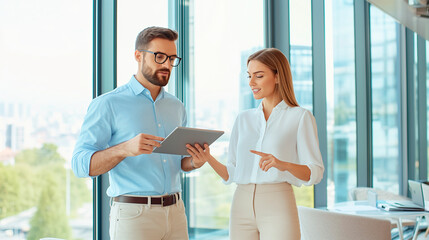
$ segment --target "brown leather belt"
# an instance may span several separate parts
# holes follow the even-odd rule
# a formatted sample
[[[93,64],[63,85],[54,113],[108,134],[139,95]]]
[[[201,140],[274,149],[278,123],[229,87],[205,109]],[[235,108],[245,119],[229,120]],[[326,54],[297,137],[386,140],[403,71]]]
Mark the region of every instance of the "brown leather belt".
[[[176,203],[176,195],[178,200],[180,199],[180,195],[179,193],[175,193],[173,194],[160,197],[147,197],[127,196],[121,195],[117,197],[112,198],[116,202],[128,203],[141,204],[148,204],[148,199],[150,198],[151,205],[152,204],[157,205],[168,206],[172,205]]]

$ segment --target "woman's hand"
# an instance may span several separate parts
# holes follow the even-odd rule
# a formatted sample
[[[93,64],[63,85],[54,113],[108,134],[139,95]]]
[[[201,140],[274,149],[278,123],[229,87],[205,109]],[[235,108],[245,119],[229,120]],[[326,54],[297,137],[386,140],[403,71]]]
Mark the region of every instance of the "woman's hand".
[[[287,169],[287,162],[285,162],[281,161],[271,154],[269,154],[253,150],[251,150],[249,151],[257,155],[261,156],[260,163],[259,161],[259,166],[262,170],[266,172],[267,171],[272,167],[274,167],[281,171],[286,171]]]
[[[204,163],[208,161],[211,156],[209,146],[208,144],[204,144],[204,150],[197,142],[193,147],[191,144],[187,144],[186,147],[188,148],[187,151],[191,156],[193,160],[195,168],[200,168]]]

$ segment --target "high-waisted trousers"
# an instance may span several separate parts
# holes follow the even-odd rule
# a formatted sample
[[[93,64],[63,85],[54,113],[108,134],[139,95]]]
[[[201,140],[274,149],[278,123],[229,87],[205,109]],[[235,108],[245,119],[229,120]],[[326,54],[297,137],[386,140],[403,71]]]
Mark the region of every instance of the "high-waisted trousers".
[[[300,228],[297,208],[293,189],[289,183],[277,183],[273,184],[238,184],[236,191],[235,191],[231,208],[230,229],[230,240],[278,240],[282,239],[295,240],[300,240]]]

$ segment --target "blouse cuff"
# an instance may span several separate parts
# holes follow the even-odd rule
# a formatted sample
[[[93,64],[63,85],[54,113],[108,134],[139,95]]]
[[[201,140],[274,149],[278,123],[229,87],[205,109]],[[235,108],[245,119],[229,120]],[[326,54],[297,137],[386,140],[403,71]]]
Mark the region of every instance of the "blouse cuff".
[[[234,178],[235,166],[230,165],[226,165],[228,174],[229,176],[228,180],[226,182],[223,178],[222,181],[225,185],[228,185],[232,183]]]
[[[306,165],[310,170],[310,177],[309,181],[303,183],[303,185],[308,186],[314,185],[319,183],[322,180],[324,169],[319,166],[312,164],[308,164]]]

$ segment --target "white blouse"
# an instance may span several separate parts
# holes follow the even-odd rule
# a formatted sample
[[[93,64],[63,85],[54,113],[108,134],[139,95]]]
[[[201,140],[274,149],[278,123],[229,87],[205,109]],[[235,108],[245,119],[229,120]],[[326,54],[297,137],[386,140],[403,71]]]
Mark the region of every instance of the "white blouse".
[[[316,123],[315,119],[309,111],[300,107],[290,107],[282,100],[273,110],[267,121],[265,119],[261,103],[258,108],[248,110],[240,113],[236,120],[231,134],[227,165],[227,169],[229,176],[228,181],[224,181],[225,185],[233,182],[240,184],[246,184],[253,183],[257,184],[287,182],[296,186],[307,185],[311,185],[319,183],[323,177],[324,167],[319,147]],[[287,171],[280,171],[276,168],[272,167],[266,173],[259,168],[259,161],[261,157],[250,152],[250,150],[260,151],[266,153],[271,154],[281,161],[289,162],[308,166],[311,171],[310,179],[308,182],[300,180]]]

